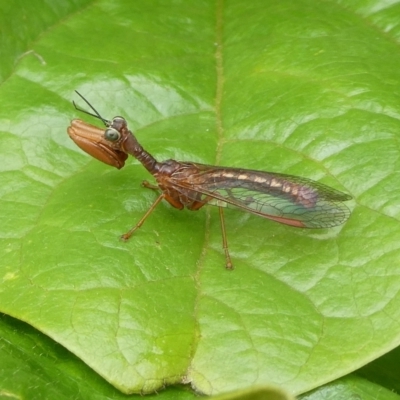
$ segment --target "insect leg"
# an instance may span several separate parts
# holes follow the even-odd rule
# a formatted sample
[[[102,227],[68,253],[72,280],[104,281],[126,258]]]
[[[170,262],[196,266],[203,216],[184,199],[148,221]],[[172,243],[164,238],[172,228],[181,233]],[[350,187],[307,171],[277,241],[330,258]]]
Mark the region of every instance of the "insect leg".
[[[231,259],[228,248],[225,225],[224,219],[223,208],[219,207],[220,220],[221,224],[221,228],[223,243],[223,248],[225,253],[226,261],[226,269],[232,270],[233,269],[233,265]]]
[[[125,241],[128,240],[137,229],[140,228],[146,219],[152,212],[160,202],[164,199],[165,195],[162,193],[155,201],[136,225],[132,228],[126,233],[121,236],[121,239]]]
[[[148,188],[154,190],[158,192],[160,191],[160,188],[156,185],[154,185],[150,183],[146,180],[144,180],[141,185],[142,185],[142,187]]]

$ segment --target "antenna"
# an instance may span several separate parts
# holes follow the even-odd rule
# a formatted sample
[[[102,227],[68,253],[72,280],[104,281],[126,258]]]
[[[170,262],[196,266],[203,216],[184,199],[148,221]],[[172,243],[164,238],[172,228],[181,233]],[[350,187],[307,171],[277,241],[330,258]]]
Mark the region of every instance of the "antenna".
[[[73,100],[73,104],[75,108],[79,111],[92,116],[99,119],[103,122],[105,126],[109,126],[111,125],[111,121],[104,119],[100,114],[91,104],[85,97],[76,90],[75,91],[85,102],[94,112],[94,113],[89,112],[77,106],[75,102]]]

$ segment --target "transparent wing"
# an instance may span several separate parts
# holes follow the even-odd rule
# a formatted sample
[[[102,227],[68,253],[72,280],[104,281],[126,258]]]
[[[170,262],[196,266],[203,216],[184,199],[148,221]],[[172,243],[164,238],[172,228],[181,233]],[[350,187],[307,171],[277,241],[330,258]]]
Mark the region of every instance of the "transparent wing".
[[[342,202],[350,200],[351,196],[323,184],[304,178],[290,175],[243,169],[216,167],[201,164],[183,163],[183,168],[172,175],[174,188],[192,201],[219,206],[234,206],[255,214],[281,223],[298,227],[311,228],[327,228],[342,224],[350,216],[350,209]],[[192,169],[191,174],[187,174],[187,167]]]

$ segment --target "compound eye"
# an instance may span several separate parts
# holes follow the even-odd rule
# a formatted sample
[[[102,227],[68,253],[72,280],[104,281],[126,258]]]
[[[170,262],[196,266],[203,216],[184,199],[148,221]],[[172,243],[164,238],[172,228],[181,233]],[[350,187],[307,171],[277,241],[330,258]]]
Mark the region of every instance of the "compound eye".
[[[111,126],[112,127],[118,131],[120,132],[123,128],[126,128],[127,124],[125,119],[122,117],[118,116],[113,118]]]
[[[106,128],[104,135],[105,139],[109,141],[114,142],[120,139],[121,135],[116,129],[112,128],[108,128],[107,130]]]
[[[112,123],[122,124],[126,123],[126,121],[123,117],[117,116],[118,117],[114,117]]]

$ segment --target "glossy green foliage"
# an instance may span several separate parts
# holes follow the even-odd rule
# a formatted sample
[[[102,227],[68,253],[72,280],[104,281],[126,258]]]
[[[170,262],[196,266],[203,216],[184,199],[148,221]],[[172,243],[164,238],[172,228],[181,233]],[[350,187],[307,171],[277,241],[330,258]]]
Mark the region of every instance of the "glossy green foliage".
[[[190,384],[195,391],[213,395],[272,383],[298,395],[349,373],[397,346],[400,339],[400,177],[399,173],[400,97],[400,3],[379,1],[268,1],[124,1],[8,2],[0,0],[0,200],[0,311],[36,327],[45,354],[51,354],[41,366],[44,372],[60,368],[58,391],[70,390],[70,398],[83,398],[108,396],[105,392],[150,393],[172,384]],[[80,101],[73,91],[77,89],[107,118],[122,114],[145,148],[160,160],[173,159],[286,173],[320,181],[353,196],[350,220],[343,226],[321,230],[296,229],[229,208],[225,213],[228,242],[235,270],[226,272],[217,208],[208,206],[196,212],[178,211],[163,203],[126,244],[118,237],[136,223],[157,196],[139,184],[152,177],[132,158],[120,172],[82,153],[65,133],[71,118],[82,118],[95,125],[99,122],[74,110],[71,100]],[[33,379],[34,369],[24,370],[27,360],[43,360],[26,345],[23,333],[30,328],[17,324],[3,344],[7,353],[24,352],[24,357],[9,357],[2,375],[23,370],[38,391],[47,394],[47,373]],[[84,390],[76,391],[64,366],[56,363],[60,353],[69,360]],[[191,398],[195,395],[180,387],[161,392],[165,398]],[[12,377],[1,390],[19,395],[27,391],[14,388]]]

